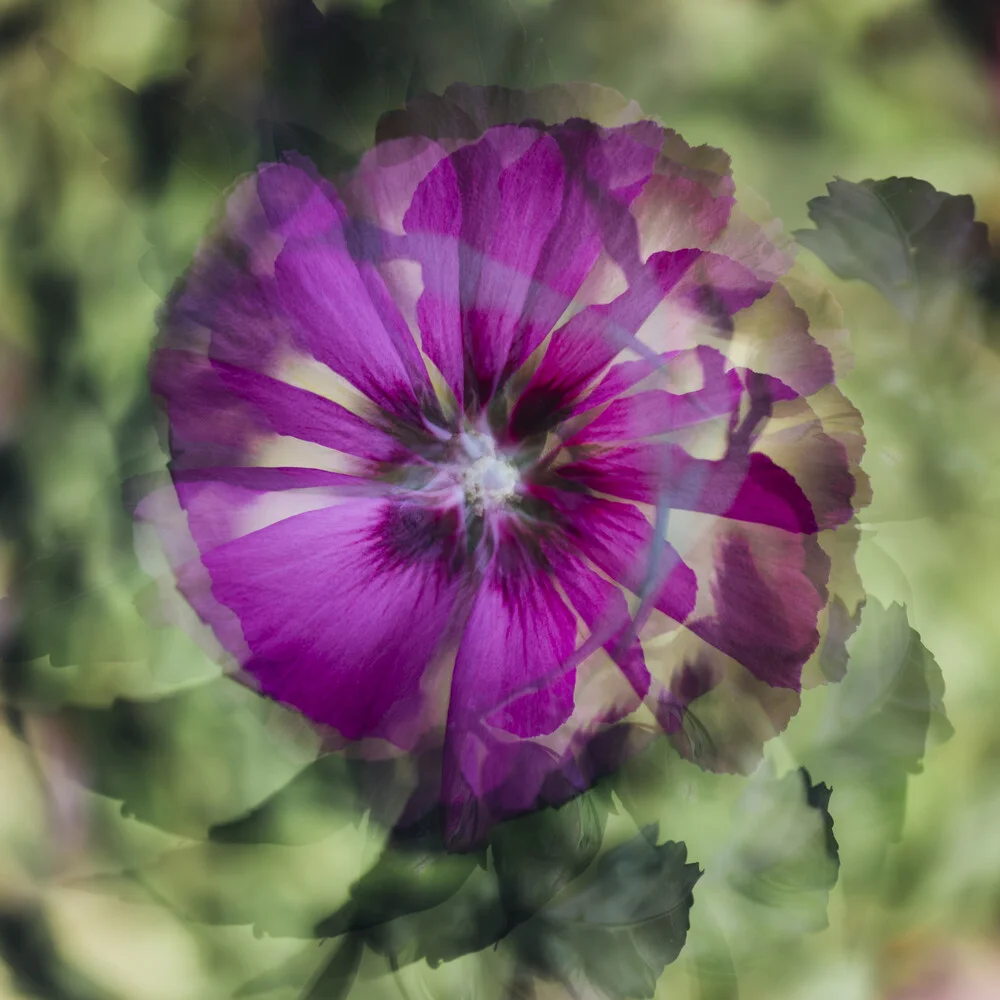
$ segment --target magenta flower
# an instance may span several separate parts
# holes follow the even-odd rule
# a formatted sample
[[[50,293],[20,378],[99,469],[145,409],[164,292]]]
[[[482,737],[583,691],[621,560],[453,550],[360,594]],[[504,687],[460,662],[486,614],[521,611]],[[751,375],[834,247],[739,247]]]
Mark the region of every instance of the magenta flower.
[[[800,282],[778,281],[792,263],[785,246],[736,208],[726,155],[707,147],[694,148],[599,87],[551,88],[530,94],[456,87],[382,120],[384,140],[335,185],[299,158],[262,166],[233,191],[220,224],[167,307],[150,374],[169,419],[172,478],[188,534],[169,537],[181,590],[238,665],[243,679],[348,741],[405,752],[436,747],[442,763],[436,786],[453,846],[474,844],[497,819],[574,794],[660,728],[709,767],[736,768],[796,711],[804,666],[827,633],[831,668],[860,598],[851,591],[851,528],[859,492],[860,418],[833,385],[841,332],[832,302]]]

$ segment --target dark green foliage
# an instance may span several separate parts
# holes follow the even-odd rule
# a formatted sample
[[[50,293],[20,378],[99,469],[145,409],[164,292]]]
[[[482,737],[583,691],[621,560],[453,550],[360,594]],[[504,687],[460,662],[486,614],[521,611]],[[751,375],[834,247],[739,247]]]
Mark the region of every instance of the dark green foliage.
[[[986,224],[975,221],[975,206],[970,195],[955,196],[936,190],[930,183],[914,178],[893,177],[877,181],[868,179],[859,183],[838,179],[828,184],[828,194],[809,201],[809,214],[817,228],[794,233],[800,243],[815,253],[841,278],[863,280],[874,286],[908,318],[913,319],[924,295],[946,281],[979,281],[990,265],[991,255]]]
[[[444,848],[438,812],[436,810],[419,823],[392,833],[378,861],[352,888],[350,900],[338,911],[317,925],[316,936],[326,937],[373,928],[405,915],[430,909],[454,895],[478,865],[484,862],[484,854],[472,852],[460,854],[447,852]]]
[[[679,954],[686,936],[693,887],[701,873],[696,865],[686,863],[686,847],[675,842],[657,846],[655,827],[599,855],[610,800],[597,789],[556,809],[546,809],[500,825],[491,836],[493,866],[481,866],[482,856],[445,853],[428,832],[409,838],[393,837],[377,863],[353,888],[349,903],[315,928],[318,935],[359,934],[374,951],[387,956],[395,967],[423,959],[433,966],[497,944],[513,952],[520,977],[530,975],[571,983],[582,978],[609,997],[649,997],[661,972]]]
[[[432,909],[408,913],[398,918],[371,928],[365,935],[366,941],[374,951],[387,957],[395,967],[424,959],[432,967],[497,945],[507,933],[509,926],[499,897],[495,873],[479,869],[473,871],[456,892]]]
[[[601,855],[590,871],[516,931],[511,942],[524,966],[545,978],[560,981],[570,988],[581,981],[587,981],[603,995],[616,998],[652,997],[660,974],[679,954],[686,940],[694,886],[702,873],[696,864],[688,863],[685,844],[670,842],[657,846],[643,834]]]
[[[595,858],[602,843],[607,812],[596,792],[572,800],[558,809],[544,809],[501,825],[492,833],[491,842],[501,901],[510,923],[515,924],[525,920],[543,906],[569,882],[584,871]]]
[[[606,816],[605,799],[595,791],[555,809],[544,809],[498,826],[490,837],[493,865],[486,871],[486,851],[460,854],[445,852],[435,812],[414,827],[394,832],[377,862],[353,887],[347,904],[316,927],[318,936],[331,936],[349,932],[363,932],[370,946],[399,964],[424,959],[433,965],[495,944],[513,928],[530,917],[590,864],[600,848]]]
[[[637,823],[647,822],[654,813],[678,815],[682,831],[702,830],[709,815],[718,815],[726,799],[733,803],[725,824],[726,836],[707,854],[700,854],[707,873],[698,890],[705,909],[700,910],[699,947],[691,959],[693,973],[706,997],[729,997],[735,988],[735,972],[730,950],[742,956],[769,941],[789,941],[827,926],[829,894],[838,880],[840,861],[833,817],[830,811],[831,789],[823,783],[814,783],[804,767],[777,778],[773,765],[766,763],[748,778],[708,774],[681,758],[665,740],[628,763],[614,779],[616,793]],[[727,913],[726,931],[713,925],[712,913]]]
[[[347,936],[337,947],[329,961],[325,964],[303,993],[300,1000],[345,1000],[352,988],[363,953],[363,943],[357,936]]]

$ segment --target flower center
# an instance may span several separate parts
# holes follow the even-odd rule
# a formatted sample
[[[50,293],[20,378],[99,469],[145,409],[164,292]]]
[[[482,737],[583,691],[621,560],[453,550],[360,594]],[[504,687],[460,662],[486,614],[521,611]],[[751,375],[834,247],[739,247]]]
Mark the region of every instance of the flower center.
[[[488,454],[477,459],[465,469],[463,476],[463,487],[468,505],[478,510],[504,504],[514,495],[519,479],[518,472],[512,464],[494,455]]]

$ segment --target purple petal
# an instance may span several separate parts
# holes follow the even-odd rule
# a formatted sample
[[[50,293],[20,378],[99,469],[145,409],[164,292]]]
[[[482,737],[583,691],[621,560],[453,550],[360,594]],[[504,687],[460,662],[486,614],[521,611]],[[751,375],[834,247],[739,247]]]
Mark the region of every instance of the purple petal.
[[[490,724],[527,736],[551,732],[567,717],[572,708],[572,687],[564,688],[564,668],[575,648],[576,623],[543,567],[534,564],[530,555],[511,537],[503,539],[514,551],[499,550],[475,598],[458,653],[452,690],[452,712],[455,725],[475,726],[488,719]]]
[[[548,551],[556,578],[581,618],[593,634],[608,638],[603,647],[628,680],[639,699],[644,698],[650,686],[650,679],[639,640],[633,631],[633,621],[624,595],[620,589],[591,569],[580,559],[564,552]]]
[[[720,534],[714,556],[713,615],[689,623],[689,629],[771,686],[799,690],[802,667],[816,648],[818,640],[817,619],[826,599],[825,584],[830,564],[813,538],[799,538],[783,543],[760,532],[755,536],[739,530]]]
[[[460,278],[457,236],[461,226],[461,198],[456,173],[450,163],[444,162],[431,171],[419,187],[403,220],[405,230],[422,238],[411,241],[411,251],[420,262],[423,283],[416,307],[416,317],[424,352],[440,371],[461,409],[464,401],[464,358],[462,317],[457,300]]]
[[[268,493],[299,490],[325,490],[332,497],[349,495],[360,496],[389,496],[394,489],[388,484],[362,477],[327,470],[285,466],[281,467],[200,466],[189,468],[171,468],[172,477],[187,506],[188,488],[190,484],[207,483],[227,484],[252,493],[258,498]]]
[[[700,347],[704,385],[699,389],[684,393],[675,393],[657,389],[652,389],[614,400],[592,421],[565,442],[567,446],[604,442],[624,441],[661,435],[723,416],[728,416],[737,410],[743,391],[743,384],[739,372],[733,369],[723,370],[724,358],[717,352]],[[669,372],[670,361],[663,367]]]
[[[384,234],[392,244],[394,238],[405,234],[403,219],[412,202],[415,191],[437,165],[456,146],[437,142],[424,136],[415,136],[379,144],[364,153],[356,167],[337,177],[337,188],[351,221]]]
[[[638,595],[651,600],[653,606],[676,622],[684,622],[694,607],[697,587],[694,575],[668,543],[656,540],[652,527],[640,511],[631,504],[621,503],[566,490],[536,487],[533,492],[554,509],[568,538],[582,555],[610,577]]]
[[[508,128],[491,131],[489,138],[463,148],[439,163],[417,190],[403,223],[408,233],[435,236],[418,243],[426,289],[417,310],[426,353],[442,371],[460,401],[466,387],[458,381],[457,345],[461,343],[466,367],[463,375],[481,403],[489,400],[507,363],[515,330],[530,291],[536,263],[560,212],[564,179],[563,159],[556,141],[532,129]],[[460,323],[461,339],[456,341],[455,321]]]
[[[696,250],[656,253],[646,264],[640,279],[609,304],[590,306],[554,332],[542,361],[515,406],[511,419],[512,432],[519,438],[553,425],[567,411],[567,407],[616,356],[627,350],[643,353],[687,350],[699,342],[691,336],[692,325],[701,324],[724,336],[733,315],[767,292],[767,287],[736,263]],[[596,387],[596,396],[575,406],[576,411],[609,399],[606,383]],[[657,364],[650,357],[630,373],[635,381],[645,377]],[[654,310],[664,319],[652,330],[646,329]],[[614,391],[629,387],[628,379],[611,382]]]
[[[810,319],[806,312],[797,306],[785,288],[776,284],[766,296],[736,317],[732,347],[743,359],[746,367],[779,380],[798,396],[809,396],[833,382],[835,373],[830,351],[815,340],[810,329]]]
[[[260,373],[189,352],[163,349],[154,356],[150,374],[153,391],[164,400],[171,427],[174,466],[221,465],[224,460],[237,467],[252,462],[261,440],[277,435],[295,438],[372,461],[385,462],[401,459],[407,453],[393,436],[331,400]]]
[[[320,236],[343,225],[345,216],[337,194],[331,184],[319,175],[315,168],[306,158],[293,154],[288,162],[262,165],[257,174],[257,193],[270,230],[284,239]]]
[[[485,211],[474,202],[481,194],[474,188],[463,190],[462,265],[462,307],[467,356],[481,402],[490,399],[508,362],[514,334],[533,286],[541,254],[560,214],[565,176],[563,157],[555,140],[543,135],[518,159],[499,173],[496,182],[497,194],[486,219],[469,226],[466,220],[471,211]],[[479,270],[474,288],[465,284],[473,270]],[[486,143],[469,148],[479,151]]]
[[[316,722],[332,726],[349,739],[380,736],[406,748],[423,733],[428,723],[423,698],[424,675],[436,662],[452,616],[458,584],[453,568],[458,526],[420,506],[374,500],[359,500],[295,516],[208,551],[201,556],[217,600],[237,616],[250,654],[243,666],[264,694],[292,706]]]
[[[544,340],[578,293],[602,251],[634,242],[635,224],[627,208],[650,175],[663,130],[649,122],[612,130],[601,129],[577,119],[549,132],[559,144],[567,170],[560,213],[537,262],[508,364],[509,370],[517,369]]]
[[[373,263],[354,253],[351,241],[351,221],[334,187],[317,176],[308,163],[300,158],[295,166],[283,163],[262,168],[257,179],[257,195],[274,234],[284,242],[275,262],[276,298],[283,311],[297,321],[294,336],[300,345],[392,413],[412,412],[415,392],[424,396],[430,387],[415,342]]]
[[[168,303],[164,318],[162,340],[165,347],[197,352],[242,367],[264,369],[274,362],[288,341],[281,309],[275,298],[272,278],[248,272],[239,258],[228,249],[225,232],[218,245],[210,244],[199,254],[184,282]]]
[[[633,209],[639,228],[643,257],[665,250],[671,251],[686,248],[711,249],[713,244],[726,228],[736,200],[729,194],[716,195],[703,183],[672,173],[667,175],[657,174],[645,186]]]
[[[769,293],[772,286],[739,262],[718,253],[701,252],[692,258],[690,267],[665,285],[663,305],[637,333],[637,338],[658,353],[688,350],[701,344],[718,348],[728,345],[732,339],[735,317]],[[661,275],[661,282],[674,272],[673,254],[665,252],[652,255],[646,266]]]
[[[599,455],[563,466],[558,470],[562,476],[595,490],[628,500],[705,513],[755,523],[766,524],[796,533],[813,533],[819,529],[812,507],[793,477],[762,453],[740,454],[716,461],[695,458],[679,446],[666,443],[638,443],[611,449]]]
[[[542,341],[577,294],[603,248],[618,256],[638,255],[634,221],[627,208],[651,173],[663,130],[649,122],[607,131],[577,120],[543,135],[526,128],[493,130],[479,142],[464,147],[438,163],[418,189],[404,223],[407,233],[424,238],[413,243],[424,273],[424,290],[417,312],[425,351],[445,375],[447,383],[461,400],[465,387],[459,384],[460,360],[455,343],[456,325],[460,317],[467,373],[481,403],[487,401],[507,374],[520,366]]]
[[[669,650],[673,676],[658,716],[681,750],[702,766],[725,771],[748,771],[758,763],[763,742],[782,730],[798,707],[803,668],[815,650],[832,565],[814,536],[792,534],[769,526],[741,523],[709,515],[674,514],[669,531],[698,580],[698,606],[683,630],[674,634]]]
[[[294,320],[294,336],[299,347],[355,385],[365,395],[389,412],[414,418],[418,410],[417,389],[425,398],[430,392],[428,379],[411,335],[378,274],[369,266],[359,267],[352,258],[341,230],[332,230],[319,239],[288,241],[275,263],[278,296],[285,312]]]
[[[552,733],[572,714],[575,671],[565,668],[575,649],[577,627],[574,617],[542,567],[510,536],[503,539],[475,597],[456,657],[449,708],[443,795],[454,825],[471,799],[483,799],[510,776],[506,769],[510,755],[509,737],[524,738]]]
[[[414,415],[417,403],[430,395],[429,379],[415,343],[374,267],[363,260],[354,261],[348,246],[347,216],[331,184],[318,178],[308,162],[299,158],[295,164],[268,164],[234,190],[218,232],[204,244],[184,282],[168,303],[164,314],[162,346],[199,353],[220,362],[280,378],[284,364],[317,360],[327,365],[390,413]]]
[[[776,403],[773,412],[774,429],[761,436],[756,446],[772,461],[791,475],[811,506],[820,529],[829,529],[845,524],[854,517],[857,508],[866,504],[869,498],[867,479],[858,467],[864,442],[860,415],[835,387],[830,386],[806,400],[796,398]]]
[[[567,405],[612,359],[629,346],[633,336],[671,289],[676,285],[700,255],[700,251],[680,251],[674,254],[661,254],[655,264],[644,272],[643,280],[631,286],[611,303],[592,305],[577,314],[553,333],[540,364],[515,406],[511,416],[511,430],[515,438],[527,436],[554,424]]]

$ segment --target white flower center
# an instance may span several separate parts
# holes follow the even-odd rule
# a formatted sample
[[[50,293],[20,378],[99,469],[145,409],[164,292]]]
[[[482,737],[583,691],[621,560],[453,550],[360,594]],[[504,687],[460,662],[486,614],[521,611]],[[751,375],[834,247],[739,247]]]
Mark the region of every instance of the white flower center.
[[[492,454],[487,454],[477,459],[464,470],[463,485],[467,502],[477,509],[505,504],[515,493],[519,479],[518,472],[512,464]]]

